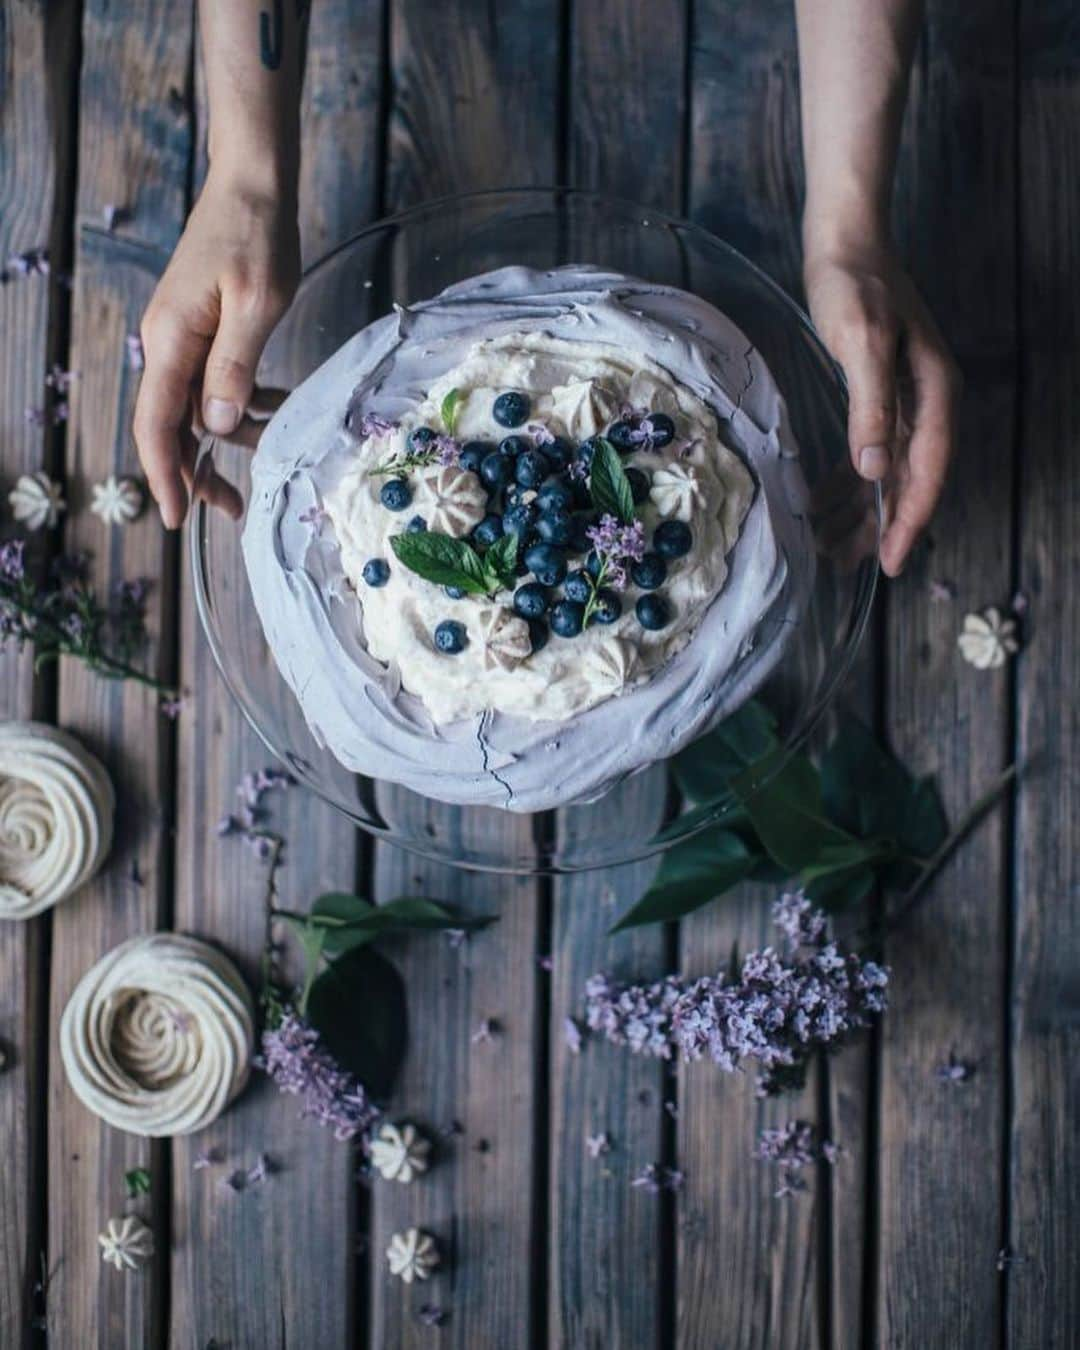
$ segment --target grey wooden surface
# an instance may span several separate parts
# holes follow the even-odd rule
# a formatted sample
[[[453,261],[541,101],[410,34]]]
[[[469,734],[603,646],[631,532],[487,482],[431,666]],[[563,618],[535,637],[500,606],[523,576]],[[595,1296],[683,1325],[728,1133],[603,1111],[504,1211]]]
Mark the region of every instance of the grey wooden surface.
[[[611,915],[647,883],[649,865],[550,882],[471,878],[364,841],[315,800],[296,793],[274,803],[276,822],[292,841],[280,886],[298,907],[328,885],[357,885],[377,898],[422,889],[502,921],[456,950],[440,938],[393,951],[410,985],[410,1052],[392,1107],[447,1135],[423,1184],[394,1190],[356,1181],[354,1158],[260,1083],[202,1138],[151,1147],[102,1127],[70,1095],[55,1055],[55,1026],[71,985],[100,952],[133,931],[173,924],[222,942],[253,975],[261,937],[261,880],[239,846],[212,834],[241,774],[264,756],[217,677],[197,627],[183,547],[147,517],[109,544],[83,506],[93,480],[135,467],[129,429],[134,383],[123,353],[205,170],[205,108],[191,3],[11,0],[0,13],[0,257],[48,241],[60,279],[26,278],[0,286],[0,487],[25,468],[64,469],[71,507],[62,546],[91,548],[99,580],[142,571],[155,577],[153,661],[182,680],[187,703],[173,725],[140,690],[102,685],[74,666],[35,679],[27,659],[1,658],[2,715],[55,718],[84,736],[112,768],[125,809],[111,864],[77,899],[34,924],[0,926],[0,1142],[0,1347],[289,1346],[631,1347],[1074,1346],[1080,1339],[1076,801],[1080,456],[1080,27],[1063,0],[1001,0],[968,10],[931,0],[904,134],[896,216],[902,247],[966,369],[962,457],[929,545],[887,594],[849,696],[919,770],[939,774],[949,809],[959,811],[1011,757],[1042,757],[1011,801],[984,823],[891,950],[894,1006],[877,1036],[823,1068],[786,1113],[821,1118],[848,1151],[836,1171],[794,1202],[774,1202],[770,1175],[748,1159],[756,1127],[778,1112],[754,1102],[750,1085],[694,1066],[673,1073],[602,1046],[572,1055],[562,1030],[592,969],[647,977],[675,967],[703,973],[767,934],[762,892],[751,888],[673,929],[606,938]],[[466,188],[563,180],[686,213],[722,234],[798,295],[801,175],[793,18],[787,0],[638,0],[368,1],[313,5],[303,108],[302,235],[309,262],[385,210]],[[158,1257],[141,1277],[126,1280],[100,1265],[94,1234],[123,1201],[122,1172],[148,1165]],[[1029,597],[1025,651],[1009,670],[985,676],[957,663],[953,638],[966,608],[1007,601],[1018,587]],[[381,1258],[389,1233],[411,1221],[437,1232],[452,1260],[421,1292],[388,1283]],[[44,431],[24,423],[52,359],[79,370],[68,426]],[[624,819],[645,828],[666,809],[663,785],[649,775],[623,791]],[[238,1196],[221,1190],[215,1175],[267,1152],[278,1166],[271,1183]],[[679,1166],[687,1179],[678,1195],[651,1196],[628,1183],[648,1161]],[[935,1070],[953,1052],[976,1066],[963,1086],[940,1083]],[[135,209],[130,223],[109,234],[100,212],[109,201]],[[588,811],[562,813],[552,826],[563,838],[590,827]],[[433,829],[460,828],[451,809],[423,808]],[[609,1132],[612,1153],[588,1159],[585,1136]],[[204,1147],[228,1160],[217,1173],[192,1167]],[[438,1331],[417,1317],[424,1302],[448,1311]],[[932,600],[931,580],[952,584],[955,601]],[[384,811],[420,809],[386,789]],[[499,1024],[491,1041],[471,1040],[483,1018]]]

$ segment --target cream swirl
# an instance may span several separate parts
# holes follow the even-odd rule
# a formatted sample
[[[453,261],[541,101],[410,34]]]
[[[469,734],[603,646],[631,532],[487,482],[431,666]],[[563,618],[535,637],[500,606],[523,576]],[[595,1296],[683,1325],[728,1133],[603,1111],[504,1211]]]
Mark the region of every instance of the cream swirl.
[[[74,892],[99,869],[112,842],[115,800],[112,786],[104,767],[71,734],[40,723],[14,722],[0,725],[0,918],[27,919],[39,914]]]
[[[67,1004],[60,1025],[60,1054],[72,1089],[87,1108],[113,1126],[133,1134],[159,1138],[189,1134],[213,1122],[242,1089],[249,1074],[254,1035],[254,1010],[250,993],[233,963],[207,942],[168,932],[137,936],[113,949],[83,976]]]

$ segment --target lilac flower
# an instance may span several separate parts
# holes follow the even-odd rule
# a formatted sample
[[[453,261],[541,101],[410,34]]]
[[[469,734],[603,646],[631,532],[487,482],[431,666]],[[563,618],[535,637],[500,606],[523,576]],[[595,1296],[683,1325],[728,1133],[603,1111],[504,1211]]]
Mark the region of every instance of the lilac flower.
[[[791,1120],[784,1126],[762,1130],[753,1154],[756,1159],[777,1164],[780,1172],[780,1184],[775,1194],[778,1199],[807,1189],[807,1184],[802,1174],[803,1169],[810,1167],[821,1159],[833,1165],[840,1151],[828,1140],[819,1142],[813,1124],[799,1120]]]
[[[962,1083],[967,1081],[975,1074],[974,1064],[958,1059],[951,1051],[948,1061],[938,1066],[936,1070],[936,1076],[940,1081],[952,1083]]]
[[[273,853],[275,840],[272,836],[262,833],[249,833],[244,841],[258,860],[264,862],[269,860]]]
[[[29,406],[24,409],[24,420],[27,425],[37,428],[41,428],[45,426],[47,418],[46,411],[43,407]]]
[[[419,1308],[417,1315],[419,1320],[423,1325],[433,1327],[442,1327],[446,1322],[449,1315],[446,1310],[436,1305],[426,1303]]]
[[[931,579],[929,587],[931,599],[935,601],[951,601],[955,596],[955,586],[949,581],[938,579]]]
[[[466,943],[468,939],[468,931],[463,928],[450,928],[443,931],[444,935],[450,947],[455,950],[461,949]]]
[[[398,429],[399,424],[389,420],[375,413],[364,413],[359,419],[355,427],[355,434],[363,440],[388,434]]]
[[[610,1136],[604,1131],[596,1134],[587,1135],[585,1141],[587,1154],[590,1158],[596,1159],[610,1152],[611,1148]]]
[[[175,721],[179,715],[185,702],[181,696],[174,697],[166,697],[162,699],[159,706],[161,714],[170,720]]]
[[[0,577],[10,581],[21,581],[25,573],[24,553],[25,547],[25,541],[20,539],[10,541],[0,545]]]
[[[575,459],[570,464],[566,472],[571,479],[577,481],[584,480],[588,474],[588,467],[583,460]]]
[[[54,363],[45,378],[45,384],[60,394],[68,393],[76,377],[76,372],[65,369],[57,363]]]
[[[277,1169],[276,1165],[267,1153],[262,1153],[246,1173],[247,1184],[257,1184],[269,1178]]]
[[[36,247],[11,256],[8,260],[7,267],[9,273],[20,276],[28,276],[33,274],[48,275],[50,269],[47,249],[43,247]]]
[[[143,370],[145,366],[145,359],[142,341],[139,334],[133,332],[126,334],[125,343],[128,365],[131,370],[138,372]]]
[[[564,1018],[564,1038],[567,1049],[573,1054],[580,1054],[583,1040],[581,1027],[575,1018],[568,1016]]]
[[[539,447],[543,447],[554,443],[556,439],[555,435],[545,426],[538,424],[529,424],[527,431],[531,436],[535,445]]]
[[[441,466],[450,466],[457,464],[460,448],[460,444],[454,437],[440,433],[433,441],[430,446],[435,462]]]
[[[238,829],[238,823],[235,817],[229,813],[219,818],[214,829],[216,833],[220,838],[233,833]]]
[[[485,1018],[478,1025],[471,1037],[471,1044],[478,1044],[491,1042],[499,1029],[498,1025],[493,1019]]]
[[[196,1171],[206,1169],[223,1161],[220,1149],[215,1148],[201,1150],[192,1163],[192,1170]]]
[[[674,975],[651,985],[613,986],[605,975],[595,975],[585,984],[587,1025],[614,1043],[628,1045],[632,1051],[667,1059],[677,1050],[686,1062],[709,1057],[725,1072],[736,1072],[747,1058],[759,1063],[758,1092],[765,1096],[802,1085],[810,1055],[818,1048],[834,1049],[885,1009],[888,971],[826,941],[825,919],[799,894],[782,896],[774,908],[774,919],[788,938],[792,953],[782,958],[771,946],[745,956],[737,983],[722,973],[688,982]]]
[[[312,1117],[332,1129],[336,1138],[343,1141],[369,1132],[382,1114],[370,1100],[364,1087],[354,1076],[341,1068],[324,1044],[315,1028],[291,1009],[286,1011],[276,1026],[263,1031],[261,1046],[261,1066],[280,1090],[302,1099],[301,1116]]]
[[[302,523],[312,526],[314,531],[318,531],[322,524],[328,517],[327,511],[321,505],[315,504],[299,514],[298,520]]]
[[[600,558],[602,568],[597,584],[607,584],[618,590],[624,590],[627,583],[626,563],[640,561],[645,551],[644,523],[638,520],[626,526],[609,513],[601,517],[599,525],[588,527],[586,535]]]
[[[54,404],[52,411],[52,420],[54,425],[59,425],[67,421],[69,416],[69,405],[67,400],[61,400]]]
[[[665,1189],[674,1192],[682,1188],[685,1178],[681,1170],[669,1168],[659,1164],[651,1163],[643,1167],[630,1182],[632,1188],[643,1189],[654,1195]]]
[[[678,1106],[673,1100],[665,1100],[662,1105],[665,1112],[672,1120],[678,1120],[680,1115]]]
[[[554,968],[553,957],[549,954],[538,956],[537,961],[538,968],[546,973],[551,973]]]

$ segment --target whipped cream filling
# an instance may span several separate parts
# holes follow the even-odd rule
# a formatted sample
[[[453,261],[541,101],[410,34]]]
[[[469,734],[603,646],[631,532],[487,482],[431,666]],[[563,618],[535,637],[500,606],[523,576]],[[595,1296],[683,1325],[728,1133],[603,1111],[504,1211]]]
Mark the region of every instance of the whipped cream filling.
[[[268,428],[256,453],[243,548],[255,604],[279,668],[298,697],[313,735],[353,771],[402,783],[438,800],[533,811],[598,796],[620,778],[675,752],[749,697],[774,666],[808,602],[814,568],[804,483],[782,399],[763,361],[741,332],[714,308],[686,292],[576,265],[544,272],[512,267],[459,283],[433,299],[396,311],[362,330],[289,397]],[[450,388],[460,389],[457,439],[497,439],[490,408],[506,388],[534,392],[532,420],[577,441],[606,428],[624,402],[675,417],[676,443],[655,454],[640,450],[628,458],[651,477],[644,519],[688,519],[696,539],[691,554],[673,566],[664,589],[676,617],[666,629],[648,633],[634,621],[631,589],[618,623],[568,640],[552,636],[545,648],[518,662],[522,640],[504,594],[488,604],[452,600],[398,565],[386,543],[415,514],[438,513],[447,533],[467,533],[482,507],[442,468],[413,472],[414,501],[403,513],[386,512],[369,471],[413,425],[439,426],[439,405]],[[434,652],[431,629],[444,617],[465,623],[470,644],[455,657]],[[390,562],[391,578],[384,588],[353,587],[365,560],[379,556]],[[357,432],[361,414],[374,414],[401,425],[398,432],[364,441]]]

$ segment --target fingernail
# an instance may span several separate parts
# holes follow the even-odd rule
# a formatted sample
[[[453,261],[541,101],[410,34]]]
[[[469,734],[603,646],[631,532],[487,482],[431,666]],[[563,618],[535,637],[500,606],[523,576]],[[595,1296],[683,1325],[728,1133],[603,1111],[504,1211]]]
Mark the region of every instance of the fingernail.
[[[862,476],[871,481],[877,481],[885,477],[890,467],[890,456],[886,447],[878,445],[864,447],[859,453],[859,470]]]
[[[226,435],[234,431],[240,420],[240,410],[234,403],[221,399],[212,397],[207,400],[204,407],[204,422],[207,430],[214,434],[221,435]]]

